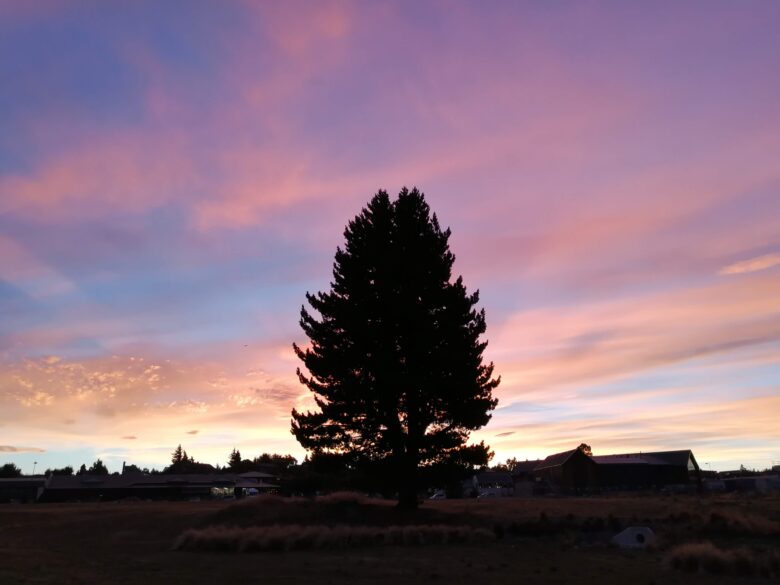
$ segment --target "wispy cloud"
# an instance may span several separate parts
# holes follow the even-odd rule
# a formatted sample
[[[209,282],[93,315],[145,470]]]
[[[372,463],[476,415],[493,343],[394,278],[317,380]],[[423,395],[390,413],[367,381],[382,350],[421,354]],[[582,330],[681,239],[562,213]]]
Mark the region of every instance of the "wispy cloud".
[[[0,452],[20,453],[29,452],[33,452],[42,453],[47,450],[35,447],[14,446],[6,445],[0,445]]]
[[[718,272],[722,275],[730,275],[755,272],[771,268],[780,264],[780,254],[776,253],[772,253],[742,261],[726,266]]]

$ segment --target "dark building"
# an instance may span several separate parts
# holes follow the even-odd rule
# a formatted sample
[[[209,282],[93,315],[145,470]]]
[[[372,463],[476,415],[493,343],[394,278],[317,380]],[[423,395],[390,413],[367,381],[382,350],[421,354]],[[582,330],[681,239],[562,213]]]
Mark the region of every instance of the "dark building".
[[[20,477],[16,478],[4,478],[0,479],[0,502],[35,502],[43,489],[46,479],[43,477]]]
[[[584,493],[600,491],[640,490],[670,488],[685,490],[701,486],[701,472],[692,452],[687,450],[593,456],[581,447],[552,455],[543,460],[519,462],[512,471],[516,495],[527,495],[550,492],[559,493]]]
[[[699,485],[701,480],[699,466],[690,450],[620,454],[591,457],[598,466],[598,477],[599,485],[602,489],[619,490],[655,489],[673,486]]]
[[[37,500],[43,502],[90,501],[113,501],[128,498],[171,500],[204,499],[272,492],[277,486],[263,480],[272,477],[265,474],[251,473],[244,476],[232,474],[152,474],[50,476]]]
[[[517,463],[511,471],[514,489],[514,495],[519,496],[529,496],[533,494],[536,483],[533,472],[536,467],[543,461],[541,460],[525,460]]]
[[[536,480],[545,484],[554,492],[571,493],[583,493],[597,489],[598,485],[598,473],[597,466],[591,457],[585,454],[580,448],[551,455],[534,467],[533,474]]]

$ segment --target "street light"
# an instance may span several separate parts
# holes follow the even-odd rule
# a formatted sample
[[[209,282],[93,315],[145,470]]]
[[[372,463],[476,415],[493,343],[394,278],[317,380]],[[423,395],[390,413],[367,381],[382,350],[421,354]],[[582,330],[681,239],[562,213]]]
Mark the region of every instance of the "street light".
[[[35,469],[37,465],[37,461],[34,461],[34,465],[32,474],[34,477],[35,473]]]

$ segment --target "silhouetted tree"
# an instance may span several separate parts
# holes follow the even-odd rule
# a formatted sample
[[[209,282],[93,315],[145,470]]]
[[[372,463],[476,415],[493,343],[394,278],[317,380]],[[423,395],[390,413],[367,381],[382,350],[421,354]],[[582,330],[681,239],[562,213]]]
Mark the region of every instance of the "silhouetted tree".
[[[88,473],[87,469],[85,464],[82,464],[76,474],[77,475],[84,475]]]
[[[108,475],[109,473],[107,468],[100,458],[98,458],[87,471],[90,475]]]
[[[286,455],[263,453],[252,461],[253,465],[272,466],[275,473],[280,474],[289,469],[297,464],[297,459],[290,455]]]
[[[172,454],[171,464],[163,469],[161,473],[166,474],[212,473],[216,470],[213,465],[197,462],[193,456],[189,456],[186,451],[179,444]],[[159,473],[155,470],[151,470],[152,474]]]
[[[44,473],[45,477],[49,477],[53,475],[70,476],[74,475],[74,471],[71,466],[67,466],[62,468],[46,469]]]
[[[495,465],[490,468],[493,471],[512,472],[518,462],[516,458],[508,458],[504,463],[500,463]]]
[[[242,461],[240,452],[237,449],[233,448],[229,457],[228,464],[229,468],[233,471],[238,471],[241,466]]]
[[[4,463],[0,468],[0,478],[13,478],[21,476],[21,469],[17,467],[14,463]]]
[[[381,190],[345,229],[346,246],[336,250],[331,291],[305,295],[319,319],[302,306],[300,324],[312,345],[305,349],[293,344],[309,375],[298,369],[299,380],[312,392],[319,411],[303,413],[293,409],[291,430],[302,446],[313,453],[344,454],[347,465],[383,470],[396,485],[401,507],[417,507],[418,467],[456,459],[478,465],[487,464],[489,449],[483,443],[466,447],[469,432],[486,425],[498,401],[491,396],[500,379],[492,379],[493,364],[483,365],[483,352],[488,342],[479,341],[486,328],[483,310],[477,309],[478,293],[468,294],[460,276],[453,282],[451,269],[455,258],[447,246],[451,231],[440,228],[436,215],[432,215],[422,193],[404,188],[394,202]]]
[[[172,466],[180,463],[185,459],[186,455],[182,448],[180,443],[174,451],[173,451],[171,460]]]

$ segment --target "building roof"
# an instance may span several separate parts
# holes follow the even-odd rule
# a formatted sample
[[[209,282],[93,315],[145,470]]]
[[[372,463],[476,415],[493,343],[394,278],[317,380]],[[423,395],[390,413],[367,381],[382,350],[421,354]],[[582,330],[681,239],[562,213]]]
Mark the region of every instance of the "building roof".
[[[260,472],[253,471],[251,472],[241,473],[239,477],[252,479],[252,478],[260,480],[263,479],[272,479],[276,477],[271,474]]]
[[[4,478],[0,478],[0,487],[39,487],[44,485],[46,480],[44,477],[31,477]]]
[[[601,465],[618,464],[651,465],[666,465],[687,467],[689,459],[693,457],[691,450],[677,450],[675,451],[651,452],[630,453],[626,454],[600,455],[591,457],[595,462]]]
[[[635,465],[645,465],[649,463],[644,457],[635,457],[624,455],[608,455],[606,456],[592,456],[593,461],[600,465],[634,464]]]
[[[543,460],[538,459],[536,460],[529,460],[517,462],[513,469],[511,471],[513,475],[518,475],[532,472]]]
[[[567,451],[558,453],[551,455],[546,458],[533,469],[539,470],[562,465],[573,455],[579,450],[577,449]]]

